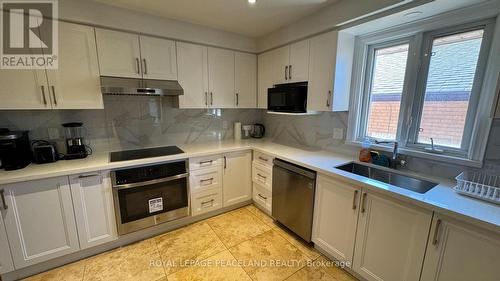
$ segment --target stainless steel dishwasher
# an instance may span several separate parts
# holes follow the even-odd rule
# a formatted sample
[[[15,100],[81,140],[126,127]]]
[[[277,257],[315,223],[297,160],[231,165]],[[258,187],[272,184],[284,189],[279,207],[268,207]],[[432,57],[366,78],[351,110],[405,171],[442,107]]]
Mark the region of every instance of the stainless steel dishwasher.
[[[316,176],[316,172],[284,161],[279,159],[275,159],[273,169],[272,200],[272,214],[275,219],[302,238],[307,242],[311,241],[312,224],[313,218],[314,200]]]

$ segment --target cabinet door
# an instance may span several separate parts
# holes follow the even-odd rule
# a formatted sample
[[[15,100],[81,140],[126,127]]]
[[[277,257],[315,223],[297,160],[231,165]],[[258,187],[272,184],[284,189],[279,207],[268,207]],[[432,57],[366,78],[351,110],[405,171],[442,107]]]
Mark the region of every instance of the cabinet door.
[[[304,40],[290,45],[290,64],[288,72],[288,82],[299,82],[308,81],[309,73],[309,40]]]
[[[140,46],[141,52],[143,77],[149,79],[177,80],[177,63],[175,42],[174,41],[144,36],[140,36]]]
[[[208,72],[207,47],[187,43],[177,42],[178,80],[184,91],[184,94],[179,97],[180,108],[204,108],[208,106]]]
[[[433,220],[433,224],[429,238],[421,280],[424,281],[464,281],[475,280],[490,281],[499,280],[500,274],[500,236],[496,233],[492,233],[464,223],[437,214]]]
[[[100,87],[99,66],[97,56],[96,45],[93,27],[86,26],[62,22],[59,22],[59,56],[58,69],[54,70],[47,70],[49,86],[50,97],[54,109],[103,109],[103,100]]]
[[[288,77],[288,71],[290,63],[290,46],[288,45],[272,51],[271,52],[272,60],[273,60],[272,64],[273,74],[273,84],[287,83],[289,82]]]
[[[16,269],[21,268],[71,253],[79,251],[79,244],[68,177],[59,177],[6,185],[2,187],[5,191],[5,197],[8,208],[1,212],[4,216],[6,229],[14,263]]]
[[[224,155],[223,178],[223,201],[224,207],[234,204],[252,199],[252,190],[251,167],[252,156],[251,151],[245,151],[243,152],[237,152],[229,153]]]
[[[235,91],[234,83],[235,71],[234,52],[232,51],[216,48],[208,47],[208,67],[210,96],[209,98],[211,107],[220,108],[235,108]]]
[[[353,270],[368,280],[387,281],[419,281],[426,245],[432,217],[432,212],[424,209],[370,193],[364,192],[362,196],[353,263]]]
[[[5,227],[3,219],[3,215],[0,215],[0,249],[2,249],[0,252],[0,274],[6,273],[14,270],[14,268],[10,249],[9,244],[5,230]]]
[[[0,110],[11,109],[50,109],[51,105],[50,100],[46,77],[44,70],[22,70],[0,69],[0,96],[1,101],[0,106]]]
[[[235,52],[235,87],[236,103],[236,107],[241,108],[255,108],[257,104],[257,59],[256,55],[252,54],[245,53]]]
[[[332,107],[332,96],[335,73],[335,69],[337,48],[337,31],[333,31],[328,33],[320,35],[310,39],[309,73],[307,109],[311,111],[331,111]]]
[[[329,177],[322,175],[318,175],[315,197],[315,204],[312,241],[338,260],[349,262],[347,265],[351,267],[353,258],[359,206],[359,201],[361,194],[361,189],[341,181],[335,180]]]
[[[127,33],[108,30],[96,28],[96,33],[97,47],[99,58],[100,74],[104,76],[129,77],[134,78],[141,78],[142,74],[140,65],[141,61],[139,43],[139,36],[134,34]]]
[[[257,108],[267,109],[268,105],[267,102],[268,92],[268,88],[272,88],[274,83],[273,68],[273,52],[268,52],[259,55],[258,58],[258,99],[257,97],[258,104]]]
[[[98,172],[94,173],[70,176],[70,182],[73,199],[76,220],[80,245],[82,249],[88,248],[111,241],[115,240],[117,236],[111,184],[109,172]]]

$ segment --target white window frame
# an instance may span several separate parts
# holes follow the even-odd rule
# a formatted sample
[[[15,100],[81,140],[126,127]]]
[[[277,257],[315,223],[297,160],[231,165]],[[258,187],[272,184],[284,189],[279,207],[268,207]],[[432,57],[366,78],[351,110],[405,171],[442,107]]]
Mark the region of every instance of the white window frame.
[[[495,19],[485,19],[460,23],[443,28],[446,17],[417,23],[363,36],[356,37],[355,53],[350,108],[350,115],[346,143],[359,146],[365,137],[368,108],[366,104],[369,97],[366,93],[370,90],[369,78],[373,69],[373,49],[386,45],[391,46],[399,43],[410,42],[400,114],[398,125],[397,140],[400,144],[400,153],[408,155],[476,167],[481,167],[486,147],[486,142],[491,124],[490,115],[483,112],[490,112],[490,97],[484,97],[486,90],[483,84],[488,84],[486,88],[490,88],[490,83],[485,83],[488,77],[495,76],[495,58],[492,67],[489,62],[492,50],[499,45],[499,23],[496,24],[495,33],[496,40],[493,38]],[[425,51],[432,47],[432,38],[475,29],[479,26],[484,26],[484,34],[477,69],[470,100],[468,118],[464,134],[465,140],[462,149],[452,149],[446,146],[444,154],[435,154],[424,151],[425,145],[416,143],[418,124],[420,120],[419,115],[422,110],[424,90],[429,61],[420,61]],[[390,147],[386,145],[374,145],[375,149],[390,151]],[[426,75],[421,75],[422,71]]]

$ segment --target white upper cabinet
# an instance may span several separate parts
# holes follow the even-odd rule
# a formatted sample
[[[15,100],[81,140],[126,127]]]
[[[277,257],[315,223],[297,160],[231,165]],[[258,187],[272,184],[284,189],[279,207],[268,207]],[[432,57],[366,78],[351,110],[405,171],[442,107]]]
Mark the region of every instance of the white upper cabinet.
[[[140,36],[141,63],[142,67],[143,77],[149,79],[177,80],[177,68],[176,49],[174,41],[144,36]]]
[[[139,40],[139,36],[135,34],[96,28],[96,32],[97,46],[99,58],[100,74],[104,76],[112,76],[121,77],[140,78],[142,77],[141,64],[141,58]]]
[[[354,45],[354,36],[341,32],[334,31],[311,38],[310,42],[309,80],[308,87],[308,102],[307,106],[309,111],[348,111]]]
[[[44,70],[20,70],[0,69],[0,84],[2,85],[0,88],[0,110],[11,109],[48,109],[52,108],[49,93],[49,89],[47,85],[46,75]]]
[[[497,233],[493,233],[468,224],[463,223],[438,214],[434,218],[432,228],[430,234],[423,268],[421,281],[468,281],[472,280],[491,281],[499,280],[500,274],[500,237]]]
[[[317,179],[317,184],[315,196],[315,204],[312,241],[338,260],[343,261],[349,261],[352,265],[353,258],[356,232],[361,192],[361,188],[346,183],[320,174]]]
[[[364,191],[362,195],[358,225],[353,263],[353,270],[369,281],[419,281],[432,217],[432,212],[428,210]]]
[[[207,47],[199,45],[180,42],[177,43],[178,80],[184,91],[184,95],[179,96],[179,103],[181,108],[205,108],[209,106],[208,87],[208,52]]]
[[[272,78],[273,84],[280,84],[288,82],[288,74],[290,58],[290,46],[286,46],[282,47],[275,50],[271,51],[272,63]]]
[[[237,52],[235,52],[235,85],[236,107],[239,108],[255,108],[257,104],[257,56],[252,54]]]
[[[114,211],[111,182],[109,172],[97,172],[93,173],[70,176],[70,183],[80,244],[80,247],[83,249],[91,247],[117,239],[117,234]]]
[[[242,152],[236,152],[224,154],[223,177],[223,203],[224,207],[253,199],[252,198],[252,151],[244,151]]]
[[[257,103],[258,101],[257,107],[260,108],[267,109],[268,104],[267,103],[268,89],[273,87],[274,82],[273,75],[273,52],[269,52],[258,55],[258,94]]]
[[[4,185],[0,187],[4,192],[7,208],[1,211],[3,217],[15,267],[17,269],[75,252],[79,250],[79,244],[68,176]]]
[[[47,94],[49,94],[53,109],[103,109],[103,100],[100,87],[100,83],[96,45],[93,27],[68,23],[64,22],[59,22],[59,56],[58,69],[54,70],[47,70],[48,86]]]
[[[235,89],[234,85],[235,79],[235,67],[234,52],[232,51],[223,49],[208,47],[208,63],[209,85],[209,103],[210,107],[221,108],[235,108]]]
[[[309,44],[309,40],[304,40],[290,45],[290,59],[288,70],[288,77],[287,82],[301,82],[308,81],[309,73],[309,52],[310,48]]]
[[[0,274],[6,273],[14,270],[14,268],[10,249],[8,240],[7,235],[5,231],[5,227],[2,214],[1,216],[0,214],[0,250],[1,248],[0,255]],[[4,206],[0,206],[0,210],[5,207]]]

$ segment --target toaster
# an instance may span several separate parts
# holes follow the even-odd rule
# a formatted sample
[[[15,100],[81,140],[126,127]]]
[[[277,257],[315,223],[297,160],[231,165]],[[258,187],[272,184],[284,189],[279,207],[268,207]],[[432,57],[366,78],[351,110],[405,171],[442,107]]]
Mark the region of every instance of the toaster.
[[[41,164],[46,163],[50,163],[58,161],[59,159],[58,153],[56,148],[55,145],[45,141],[38,141],[33,143],[33,156],[34,163]]]

